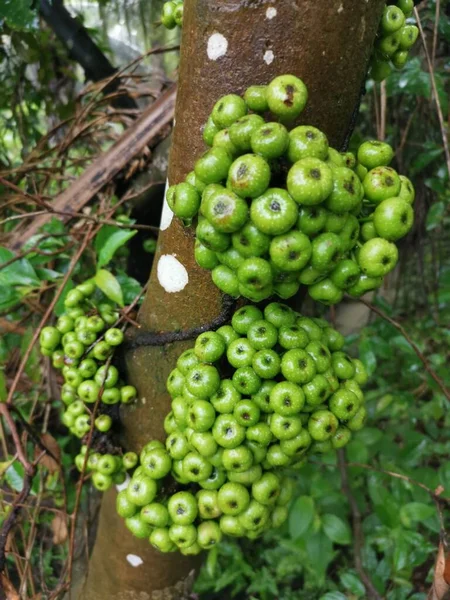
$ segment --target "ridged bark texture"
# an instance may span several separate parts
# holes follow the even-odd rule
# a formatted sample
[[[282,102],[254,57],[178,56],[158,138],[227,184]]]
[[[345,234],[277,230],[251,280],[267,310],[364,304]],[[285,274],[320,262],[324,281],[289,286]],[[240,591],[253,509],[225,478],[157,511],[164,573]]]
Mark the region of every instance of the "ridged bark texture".
[[[180,70],[173,145],[170,156],[169,177],[170,184],[181,182],[205,148],[202,138],[202,126],[219,96],[233,92],[242,93],[248,85],[268,83],[277,74],[292,73],[301,77],[309,88],[309,103],[299,121],[319,127],[327,134],[332,145],[339,148],[344,145],[358,108],[363,84],[384,0],[185,0]],[[114,511],[116,491],[110,491],[103,500],[96,543],[92,555],[87,582],[81,596],[82,600],[151,600],[181,598],[192,582],[198,562],[175,554],[163,556],[154,552],[147,542],[134,539]],[[140,332],[178,332],[210,322],[220,314],[222,307],[221,295],[211,282],[210,273],[199,268],[193,259],[194,230],[184,228],[165,206],[163,213],[161,230],[148,292],[139,316]],[[191,343],[177,342],[160,346],[146,346],[129,351],[126,357],[130,380],[139,390],[139,401],[123,410],[123,440],[126,448],[137,451],[152,438],[164,439],[163,420],[170,408],[170,398],[165,389],[165,382],[179,355]]]

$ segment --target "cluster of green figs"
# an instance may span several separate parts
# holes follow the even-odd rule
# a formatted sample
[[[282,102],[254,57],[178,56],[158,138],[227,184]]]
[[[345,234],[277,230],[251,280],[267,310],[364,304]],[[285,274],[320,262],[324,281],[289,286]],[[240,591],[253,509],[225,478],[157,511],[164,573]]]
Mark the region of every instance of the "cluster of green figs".
[[[139,538],[147,538],[154,547],[163,552],[179,550],[185,554],[196,554],[215,545],[226,535],[254,539],[269,528],[281,525],[288,516],[287,505],[292,495],[292,484],[283,469],[301,467],[308,452],[323,453],[346,446],[353,432],[363,428],[366,417],[362,387],[367,378],[363,363],[343,352],[344,338],[326,320],[304,317],[284,304],[272,302],[263,310],[253,305],[244,306],[235,312],[229,325],[198,335],[194,347],[182,353],[167,380],[167,389],[172,398],[171,409],[164,422],[166,441],[151,441],[142,448],[137,465],[127,487],[117,495],[117,509],[131,532]]]
[[[121,381],[118,369],[111,362],[115,349],[122,344],[124,337],[123,331],[114,326],[120,317],[116,307],[109,303],[101,302],[95,297],[96,287],[92,281],[86,281],[69,291],[64,301],[65,311],[56,321],[55,325],[44,327],[40,334],[40,348],[43,355],[50,357],[53,367],[61,371],[64,381],[61,390],[61,399],[64,406],[62,421],[77,438],[83,439],[92,428],[101,433],[107,433],[113,425],[113,419],[108,413],[112,405],[132,403],[135,399],[137,394],[135,387]],[[92,481],[97,489],[104,491],[110,488],[113,483],[119,483],[125,479],[125,468],[120,457],[109,454],[102,455],[95,453],[89,459],[88,469],[93,472]],[[84,463],[85,448],[76,458],[76,464],[80,471]],[[93,417],[95,407],[97,417]]]
[[[166,439],[149,441],[139,452],[105,451],[114,423],[114,406],[136,401],[137,389],[123,381],[112,358],[124,339],[117,306],[107,302],[89,279],[67,293],[64,313],[40,334],[41,351],[62,374],[62,422],[84,443],[74,462],[79,470],[89,475],[96,489],[105,491],[117,484],[117,511],[134,537],[145,539],[160,552],[178,551],[190,556],[212,548],[226,535],[254,539],[286,520],[294,486],[288,470],[301,467],[309,453],[323,453],[344,447],[365,422],[367,416],[362,388],[368,377],[361,361],[344,353],[344,338],[324,319],[305,317],[280,302],[271,302],[262,309],[252,303],[237,309],[228,325],[199,334],[193,347],[182,353],[166,382],[172,405],[164,423]],[[225,294],[257,303],[274,296],[287,300],[304,285],[312,299],[329,306],[341,301],[345,293],[356,298],[378,288],[399,259],[396,243],[413,227],[415,191],[409,179],[392,169],[393,149],[382,141],[365,141],[354,154],[331,148],[324,133],[311,125],[292,126],[307,104],[308,90],[301,79],[289,74],[276,77],[269,84],[249,86],[243,95],[229,94],[217,100],[203,130],[203,139],[209,148],[182,182],[167,188],[167,205],[186,227],[195,226],[195,259],[199,266],[210,271],[214,284]],[[399,67],[417,34],[415,27],[404,22],[412,10],[412,0],[399,0],[387,6],[383,14],[372,71],[381,73],[389,60]],[[162,23],[171,29],[182,22],[183,3],[175,0],[164,4]]]
[[[383,12],[371,61],[370,76],[376,81],[381,81],[387,78],[392,71],[392,67],[399,69],[403,68],[408,59],[409,51],[415,43],[420,32],[415,24],[407,20],[413,15],[414,5],[414,0],[396,0],[388,2]]]
[[[181,27],[183,18],[183,0],[169,0],[163,4],[163,7],[161,17],[161,23],[165,28],[169,29],[173,29],[178,26]]]
[[[408,233],[413,223],[414,189],[409,179],[399,174],[389,165],[395,155],[388,143],[368,141],[361,144],[356,153],[341,153],[330,147],[326,135],[314,126],[302,125],[289,130],[289,124],[299,116],[307,101],[307,88],[300,79],[292,75],[281,75],[266,85],[248,87],[243,96],[228,94],[217,101],[204,128],[203,137],[210,149],[196,161],[194,168],[182,182],[168,188],[166,198],[170,209],[188,226],[195,225],[195,259],[200,266],[211,271],[212,280],[221,291],[235,298],[241,296],[257,303],[274,295],[286,300],[295,295],[301,286],[306,286],[312,299],[328,305],[339,303],[345,293],[357,297],[380,286],[384,278],[398,263],[398,251],[395,242]]]

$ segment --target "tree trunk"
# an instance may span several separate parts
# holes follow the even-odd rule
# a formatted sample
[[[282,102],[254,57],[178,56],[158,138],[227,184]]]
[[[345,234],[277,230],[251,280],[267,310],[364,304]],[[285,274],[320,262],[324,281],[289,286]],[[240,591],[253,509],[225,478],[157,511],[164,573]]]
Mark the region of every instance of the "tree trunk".
[[[68,50],[72,59],[78,62],[85,72],[87,79],[98,81],[114,75],[117,70],[109,61],[92,39],[84,26],[78,20],[74,18],[64,6],[62,2],[57,2],[49,0],[40,0],[39,6],[40,14]],[[119,96],[113,100],[112,104],[120,108],[135,109],[137,105],[133,98],[126,96]],[[117,79],[105,88],[105,93],[111,93],[118,88],[121,79]]]
[[[343,147],[357,112],[368,63],[384,0],[286,0],[277,2],[238,0],[185,0],[182,49],[174,136],[169,168],[169,184],[179,183],[193,167],[195,161],[204,149],[201,128],[219,95],[243,91],[248,85],[267,83],[277,74],[292,73],[304,79],[310,92],[308,106],[300,120],[321,128],[335,147]],[[177,358],[189,343],[177,341],[162,345],[162,341],[186,339],[185,331],[213,322],[217,324],[223,311],[223,298],[211,281],[210,273],[196,266],[193,253],[194,230],[184,228],[164,206],[160,234],[148,292],[139,316],[141,327],[134,335],[135,347],[128,352],[126,357],[130,380],[139,390],[139,401],[123,410],[123,444],[128,449],[138,450],[152,438],[164,439],[163,420],[170,408],[170,399],[165,387],[165,381]],[[93,551],[88,578],[81,599],[86,600],[141,600],[181,598],[193,579],[198,561],[185,558],[178,554],[162,555],[153,551],[147,542],[134,539],[114,511],[115,493],[114,489],[104,496],[96,544]],[[139,557],[140,566],[131,566],[129,553]]]

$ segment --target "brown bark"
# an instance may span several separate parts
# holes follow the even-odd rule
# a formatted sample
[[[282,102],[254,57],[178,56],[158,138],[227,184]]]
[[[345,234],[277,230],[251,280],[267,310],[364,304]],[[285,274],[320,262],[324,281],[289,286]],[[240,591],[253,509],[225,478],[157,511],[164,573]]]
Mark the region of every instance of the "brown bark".
[[[334,147],[343,146],[357,108],[371,50],[384,0],[280,0],[273,2],[262,0],[185,0],[182,52],[176,109],[176,123],[169,167],[169,184],[179,183],[192,168],[196,159],[204,149],[201,128],[219,95],[243,91],[248,85],[266,83],[278,74],[292,73],[301,77],[309,87],[310,99],[301,120],[324,129]],[[110,492],[104,499],[98,534],[83,600],[180,598],[180,593],[171,591],[176,583],[184,581],[196,564],[177,555],[162,556],[154,553],[147,543],[133,540],[113,512],[114,492]],[[174,332],[192,328],[211,321],[221,312],[222,297],[213,285],[209,273],[196,266],[193,255],[194,233],[174,219],[168,228],[161,231],[148,293],[140,313],[141,331]],[[189,343],[176,343],[161,346],[147,346],[130,351],[127,356],[128,375],[139,391],[139,402],[123,411],[124,446],[137,451],[152,438],[163,438],[163,419],[169,410],[170,400],[165,388],[165,381],[177,358]],[[187,270],[188,282],[182,290],[168,294],[158,279],[158,264],[162,255],[173,255]],[[226,52],[214,61],[208,55],[208,45],[214,42],[213,34],[221,34],[227,42]],[[138,555],[145,561],[141,567],[133,568],[124,560],[128,551]]]

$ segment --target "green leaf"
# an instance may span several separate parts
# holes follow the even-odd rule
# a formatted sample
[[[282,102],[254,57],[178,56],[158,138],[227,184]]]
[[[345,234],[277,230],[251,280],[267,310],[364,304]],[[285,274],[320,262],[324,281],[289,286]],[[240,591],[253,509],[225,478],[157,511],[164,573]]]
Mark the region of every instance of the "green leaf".
[[[383,437],[383,432],[379,429],[372,427],[366,427],[358,432],[355,437],[366,445],[368,446],[373,445],[379,442]]]
[[[446,205],[442,202],[437,202],[432,205],[427,214],[426,221],[426,230],[430,231],[436,228],[442,224],[442,219],[446,211]]]
[[[399,335],[391,338],[390,342],[393,346],[402,352],[407,353],[414,355],[416,355],[416,354],[413,348],[403,335]]]
[[[405,538],[401,535],[397,535],[394,543],[393,564],[393,568],[395,572],[401,571],[405,567],[407,566],[410,560],[411,549],[412,550],[411,546]]]
[[[403,524],[407,527],[411,527],[417,522],[423,521],[431,517],[435,514],[435,510],[434,506],[419,502],[410,502],[410,503],[403,505],[400,510],[400,519]]]
[[[61,234],[65,232],[65,224],[59,219],[55,217],[52,217],[51,220],[46,223],[41,229],[41,231],[52,234]]]
[[[294,503],[291,509],[289,517],[289,532],[292,539],[296,539],[302,536],[309,528],[313,520],[315,513],[314,499],[309,496],[300,496]]]
[[[3,268],[2,265],[14,258],[15,254],[6,248],[0,247],[0,286],[39,286],[40,282],[35,271],[29,261],[23,258],[15,261]]]
[[[121,286],[124,298],[124,303],[127,305],[132,303],[142,290],[142,285],[135,279],[126,275],[126,274],[121,273],[117,275],[117,279]]]
[[[365,597],[366,593],[365,588],[359,577],[354,573],[349,571],[340,575],[340,580],[344,588],[348,590],[357,597]]]
[[[114,226],[103,226],[97,235],[95,242],[95,246],[98,257],[98,267],[100,268],[109,263],[118,249],[126,244],[128,240],[137,234],[137,230],[122,229]],[[105,232],[102,231],[108,228]]]
[[[328,537],[321,531],[319,531],[307,537],[306,550],[311,564],[314,570],[315,577],[318,579],[318,584],[322,586],[327,567],[333,559],[334,554],[332,544]]]
[[[414,158],[410,167],[410,171],[411,175],[417,175],[438,158],[442,155],[444,151],[442,147],[436,146],[436,144],[428,142],[423,145],[423,151]]]
[[[9,486],[13,489],[18,492],[22,491],[24,483],[25,471],[23,465],[19,462],[16,459],[7,469],[5,473],[5,478]],[[31,485],[30,494],[35,495],[38,489],[39,485],[37,478],[34,478]]]
[[[332,514],[325,514],[322,518],[322,523],[323,529],[328,538],[335,543],[343,545],[347,545],[351,543],[351,531],[349,525],[337,516]]]
[[[392,496],[388,495],[383,499],[383,503],[377,504],[374,506],[376,515],[378,516],[381,522],[389,528],[393,528],[398,525],[399,513],[399,507],[395,499]]]
[[[41,281],[55,281],[63,276],[63,274],[54,270],[46,268],[36,268],[35,270],[37,275]]]
[[[9,486],[14,490],[18,492],[22,491],[24,483],[24,469],[22,465],[16,461],[8,467],[5,473],[5,478]]]
[[[348,600],[346,596],[339,592],[329,592],[322,596],[321,596],[319,600]]]
[[[95,283],[99,288],[108,298],[122,307],[124,306],[124,302],[122,290],[120,284],[114,275],[113,275],[108,271],[104,269],[100,269],[96,274],[94,279]]]
[[[6,286],[0,286],[0,311],[5,311],[17,304],[20,300],[20,296],[18,292],[13,288]]]
[[[22,30],[30,27],[36,17],[36,12],[32,8],[33,3],[32,0],[3,0],[0,4],[0,20],[5,19],[10,28]]]
[[[377,364],[377,360],[373,345],[370,339],[366,336],[361,342],[359,346],[359,358],[363,363],[366,369],[369,376],[373,374],[376,368]]]
[[[348,462],[353,463],[359,463],[364,464],[368,462],[369,458],[369,454],[366,445],[361,441],[357,439],[352,439],[346,448],[346,453]]]

